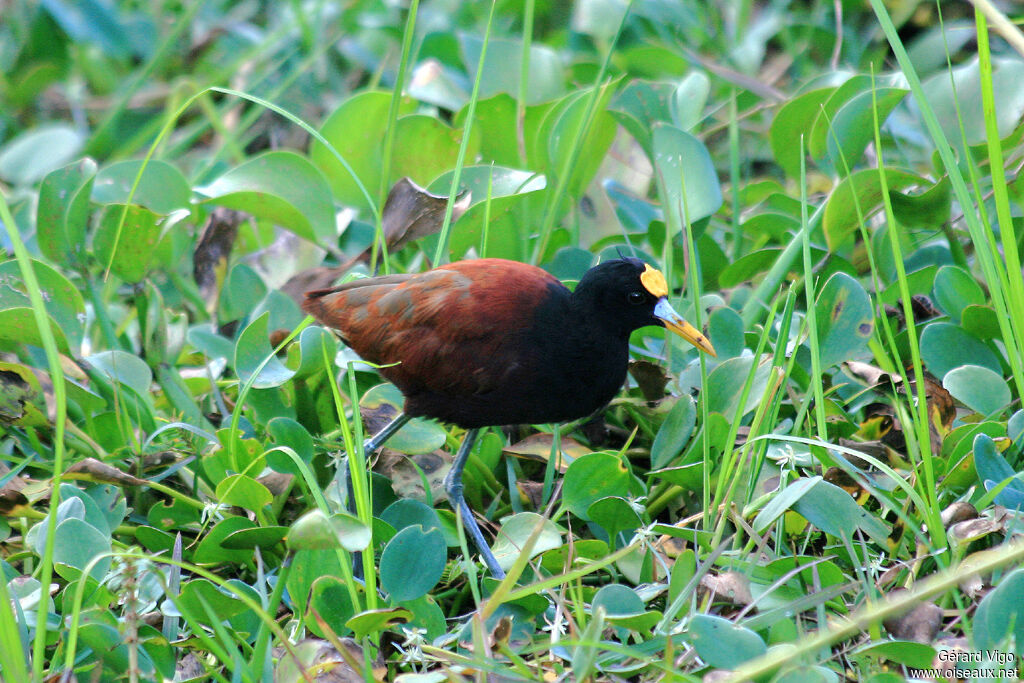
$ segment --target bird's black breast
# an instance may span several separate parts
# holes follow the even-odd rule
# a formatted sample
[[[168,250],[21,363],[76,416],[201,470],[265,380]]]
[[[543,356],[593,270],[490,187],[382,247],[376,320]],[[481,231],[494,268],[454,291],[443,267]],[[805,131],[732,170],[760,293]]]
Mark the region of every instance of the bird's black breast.
[[[482,371],[500,379],[489,391],[469,396],[430,392],[407,393],[405,411],[410,415],[431,417],[467,428],[511,424],[557,423],[585,417],[608,403],[620,389],[625,379],[628,356],[628,337],[602,330],[591,321],[574,316],[568,291],[552,288],[550,295],[537,307],[531,324],[521,328],[506,330],[502,352],[491,358],[466,358],[464,364],[466,373]],[[502,368],[494,364],[499,356],[502,360]]]

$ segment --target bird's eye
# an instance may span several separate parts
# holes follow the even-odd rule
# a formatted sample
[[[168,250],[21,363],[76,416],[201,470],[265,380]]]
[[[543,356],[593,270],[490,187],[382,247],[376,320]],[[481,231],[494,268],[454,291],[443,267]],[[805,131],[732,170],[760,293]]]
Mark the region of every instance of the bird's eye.
[[[627,294],[627,299],[629,303],[634,305],[638,305],[642,304],[646,302],[646,298],[642,292],[638,291],[632,291]]]

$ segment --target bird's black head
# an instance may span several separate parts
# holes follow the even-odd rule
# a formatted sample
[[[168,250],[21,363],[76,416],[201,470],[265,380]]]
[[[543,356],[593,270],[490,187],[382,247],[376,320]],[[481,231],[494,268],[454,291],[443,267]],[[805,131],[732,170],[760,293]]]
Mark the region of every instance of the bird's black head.
[[[715,356],[714,350],[707,338],[681,317],[669,304],[667,283],[662,273],[639,259],[627,257],[604,262],[592,268],[584,274],[573,295],[579,310],[584,311],[591,321],[619,335],[627,337],[632,331],[646,326],[659,325],[672,330],[699,348]]]

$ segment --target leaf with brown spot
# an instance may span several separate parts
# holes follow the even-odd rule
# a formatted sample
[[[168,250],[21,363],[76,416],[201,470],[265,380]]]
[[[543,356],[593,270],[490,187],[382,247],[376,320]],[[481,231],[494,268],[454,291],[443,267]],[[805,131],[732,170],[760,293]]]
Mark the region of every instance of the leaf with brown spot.
[[[31,507],[28,498],[16,488],[9,484],[0,489],[0,515],[10,517],[14,517],[23,516]]]
[[[68,468],[64,476],[67,479],[81,480],[96,483],[103,483],[121,486],[145,486],[148,482],[123,472],[112,466],[104,463],[94,458],[86,458],[74,464]]]
[[[956,501],[945,508],[942,512],[940,517],[943,525],[947,529],[953,525],[963,521],[974,519],[978,517],[978,512],[974,505],[965,501]]]
[[[12,363],[0,363],[0,423],[22,426],[40,427],[49,423],[44,410],[45,406],[40,385],[35,376],[29,368]]]

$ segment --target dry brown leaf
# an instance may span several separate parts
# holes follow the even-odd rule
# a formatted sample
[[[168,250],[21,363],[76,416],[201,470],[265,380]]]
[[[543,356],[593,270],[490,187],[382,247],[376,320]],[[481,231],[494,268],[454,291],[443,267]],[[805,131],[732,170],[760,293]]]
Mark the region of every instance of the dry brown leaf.
[[[943,610],[932,602],[927,602],[918,605],[908,612],[900,616],[891,617],[883,622],[886,629],[895,638],[905,640],[911,640],[921,643],[930,644],[938,633],[942,623]],[[888,594],[892,596],[904,591],[901,589]]]
[[[213,315],[216,310],[220,287],[226,275],[227,266],[240,224],[244,221],[247,215],[242,212],[222,207],[216,207],[211,211],[198,239],[193,255],[193,277],[200,289],[200,293],[206,304],[207,313]]]
[[[722,598],[734,605],[745,606],[751,604],[753,599],[750,589],[749,580],[747,576],[741,573],[733,571],[729,571],[716,575],[704,575],[700,581],[700,587],[714,594],[713,599]]]
[[[551,454],[554,435],[546,433],[538,433],[503,448],[503,453],[523,459],[546,463],[549,459]],[[560,440],[561,461],[557,465],[558,472],[564,473],[572,461],[592,451],[572,438],[563,436]]]
[[[964,521],[977,518],[979,513],[973,504],[965,501],[956,501],[945,508],[941,514],[941,520],[944,528],[948,528],[954,524]]]
[[[107,483],[122,486],[146,486],[146,481],[125,473],[110,465],[104,463],[94,458],[87,458],[73,464],[68,468],[64,476],[67,479],[82,480],[97,483]]]
[[[671,378],[663,367],[655,363],[645,360],[630,360],[628,368],[629,373],[636,381],[643,396],[649,402],[659,401],[665,397],[665,389]]]

